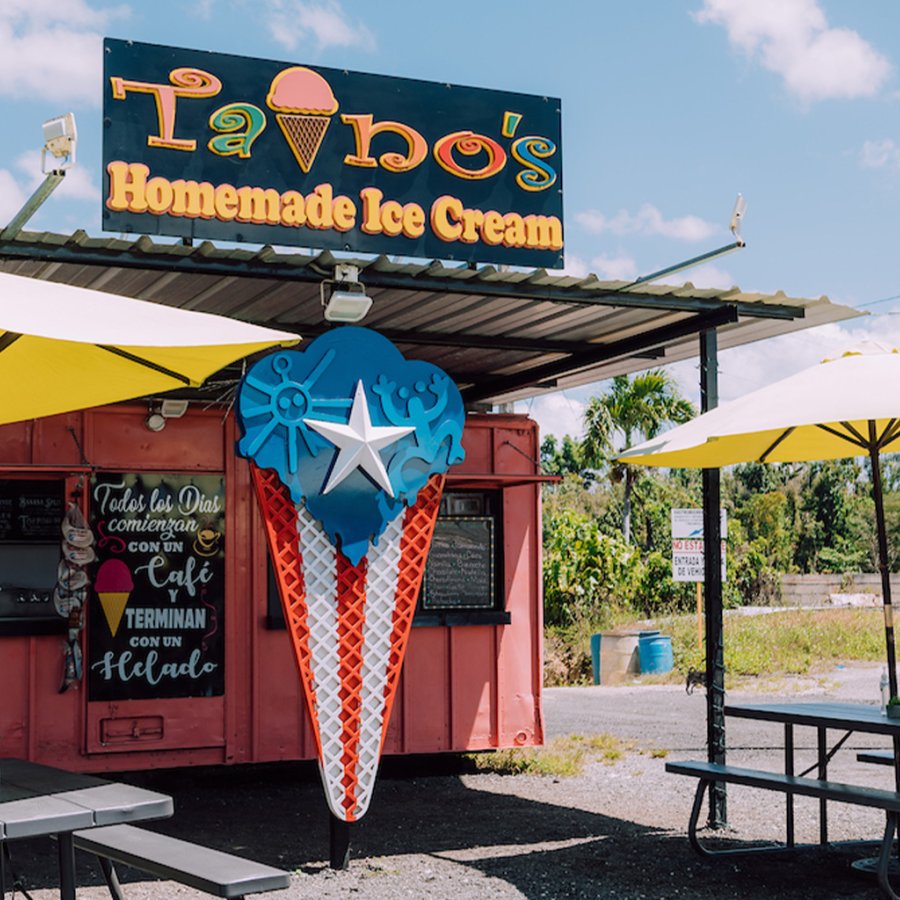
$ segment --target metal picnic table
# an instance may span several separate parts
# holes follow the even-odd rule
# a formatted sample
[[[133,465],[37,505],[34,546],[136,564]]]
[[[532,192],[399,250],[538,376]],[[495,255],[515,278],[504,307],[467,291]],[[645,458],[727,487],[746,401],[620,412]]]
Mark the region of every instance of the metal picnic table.
[[[794,760],[794,726],[814,727],[817,731],[817,778],[827,779],[828,763],[852,732],[879,734],[891,737],[896,745],[900,740],[900,720],[886,716],[878,706],[858,703],[822,702],[796,703],[725,704],[725,716],[781,723],[785,726],[785,775],[795,775]],[[820,843],[827,843],[827,809],[825,800],[820,800]],[[789,797],[787,808],[787,826],[788,842],[793,843],[794,818],[793,799]],[[844,731],[848,733],[829,749],[826,735],[829,729]],[[900,792],[900,774],[895,763],[895,787]],[[898,756],[895,745],[895,761]]]
[[[61,900],[75,900],[75,872],[73,832],[94,827],[170,817],[175,809],[170,796],[130,785],[66,771],[17,759],[0,759],[0,838],[3,842],[39,836],[56,836],[58,849]],[[4,854],[0,852],[0,891],[5,890]]]

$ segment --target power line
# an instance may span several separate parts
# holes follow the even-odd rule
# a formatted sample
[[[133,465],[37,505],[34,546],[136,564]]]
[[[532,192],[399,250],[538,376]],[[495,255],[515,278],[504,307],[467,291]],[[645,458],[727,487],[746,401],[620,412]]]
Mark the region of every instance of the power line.
[[[859,304],[855,307],[859,309],[876,305],[900,299],[900,294],[865,303]]]

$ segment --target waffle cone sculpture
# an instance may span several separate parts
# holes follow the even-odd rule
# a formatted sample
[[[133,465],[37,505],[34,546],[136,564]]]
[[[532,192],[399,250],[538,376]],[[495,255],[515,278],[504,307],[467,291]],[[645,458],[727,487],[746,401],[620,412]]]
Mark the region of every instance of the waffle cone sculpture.
[[[289,351],[268,356],[249,371],[238,390],[238,413],[243,435],[237,450],[249,459],[258,500],[265,519],[267,538],[316,740],[323,785],[331,813],[346,822],[360,819],[369,806],[439,505],[446,468],[463,458],[461,440],[464,418],[461,398],[453,382],[434,365],[406,361],[388,340],[364,328],[340,328],[315,340],[304,353]]]

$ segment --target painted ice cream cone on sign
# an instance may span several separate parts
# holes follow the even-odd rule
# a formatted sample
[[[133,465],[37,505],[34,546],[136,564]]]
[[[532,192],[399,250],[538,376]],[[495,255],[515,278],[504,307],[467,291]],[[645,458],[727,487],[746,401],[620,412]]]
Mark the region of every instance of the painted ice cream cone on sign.
[[[308,68],[298,66],[283,70],[272,81],[266,100],[267,104],[276,114],[276,119],[287,142],[298,164],[304,172],[309,173],[338,104],[328,83],[322,76]]]
[[[113,558],[105,560],[99,568],[95,580],[94,587],[100,601],[111,634],[115,637],[131,593],[133,589],[133,582],[132,575],[127,565],[121,560]]]
[[[331,813],[343,821],[357,821],[368,809],[440,501],[445,471],[462,458],[463,404],[456,386],[444,372],[429,363],[406,360],[388,340],[364,328],[343,327],[320,336],[304,352],[276,352],[252,366],[238,389],[237,412],[243,435],[237,452],[251,460],[254,484],[265,521],[268,544],[315,734],[323,784]]]

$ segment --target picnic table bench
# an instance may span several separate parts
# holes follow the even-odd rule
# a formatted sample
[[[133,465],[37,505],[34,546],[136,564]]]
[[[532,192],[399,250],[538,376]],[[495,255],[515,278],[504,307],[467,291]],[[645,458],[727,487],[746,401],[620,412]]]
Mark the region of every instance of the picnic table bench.
[[[119,863],[159,877],[185,884],[218,897],[239,899],[249,894],[287,888],[290,883],[290,874],[279,869],[193,843],[130,825],[115,825],[74,832],[75,848],[94,854],[100,862],[111,896],[116,900],[125,900],[114,864]]]
[[[793,797],[807,796],[819,799],[819,846],[829,846],[827,827],[827,802],[834,801],[884,810],[886,822],[877,860],[859,860],[853,866],[863,871],[874,871],[884,894],[892,900],[900,900],[889,883],[889,872],[894,838],[900,826],[900,779],[888,790],[828,780],[828,763],[853,732],[880,734],[900,742],[900,719],[889,719],[875,705],[827,702],[777,703],[763,704],[725,704],[725,716],[782,724],[784,728],[784,774],[703,761],[669,762],[666,771],[699,778],[688,829],[690,843],[699,854],[706,856],[740,853],[783,851],[795,848]],[[786,796],[786,837],[784,843],[712,850],[702,845],[697,836],[697,825],[705,796],[712,784],[731,783],[782,793]],[[817,763],[805,772],[795,776],[794,759],[794,726],[812,727],[817,731]],[[893,753],[868,751],[859,754],[858,759],[885,764],[893,764]],[[830,728],[847,732],[832,748],[828,749],[827,732]],[[815,768],[817,777],[805,777]]]
[[[697,826],[706,792],[713,783],[722,782],[781,792],[789,796],[797,795],[882,809],[886,814],[886,825],[880,848],[876,870],[879,884],[887,897],[898,900],[898,896],[891,887],[888,876],[891,853],[900,814],[900,793],[892,791],[759,770],[699,761],[667,762],[666,771],[698,778],[699,782],[689,820],[688,835],[690,843],[698,854],[708,857],[795,849],[792,836],[783,844],[712,850],[702,844],[697,835]]]

